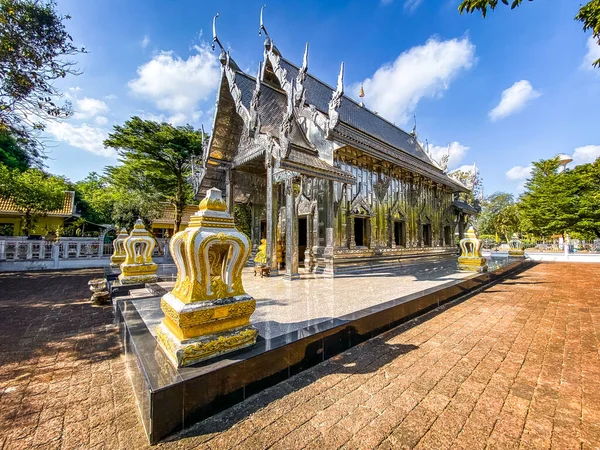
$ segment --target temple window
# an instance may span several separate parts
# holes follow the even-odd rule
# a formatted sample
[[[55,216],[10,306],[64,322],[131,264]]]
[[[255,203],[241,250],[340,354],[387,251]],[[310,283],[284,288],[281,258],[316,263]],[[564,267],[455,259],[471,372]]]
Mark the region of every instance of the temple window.
[[[396,220],[393,223],[393,230],[394,242],[395,246],[406,247],[406,225],[404,221]]]
[[[354,238],[356,246],[368,246],[368,237],[369,227],[368,218],[364,217],[354,217]]]

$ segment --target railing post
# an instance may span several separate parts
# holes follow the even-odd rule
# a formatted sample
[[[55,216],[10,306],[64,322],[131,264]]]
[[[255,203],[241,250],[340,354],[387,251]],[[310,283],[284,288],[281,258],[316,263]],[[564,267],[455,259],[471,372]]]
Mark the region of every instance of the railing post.
[[[0,240],[0,260],[5,260],[5,255],[6,241],[2,240],[1,242]]]
[[[45,253],[45,241],[41,241],[39,252],[39,259],[42,260],[44,259]]]
[[[98,257],[101,258],[105,255],[103,255],[104,248],[104,244],[103,240],[99,240],[98,243]]]
[[[52,252],[52,258],[54,262],[54,268],[58,268],[59,266],[59,259],[60,249],[61,243],[59,242],[55,242],[52,248],[51,254]]]
[[[79,258],[80,257],[81,247],[81,242],[77,242],[76,249],[76,258]]]
[[[33,242],[27,242],[27,249],[26,256],[26,260],[31,260],[32,258]]]

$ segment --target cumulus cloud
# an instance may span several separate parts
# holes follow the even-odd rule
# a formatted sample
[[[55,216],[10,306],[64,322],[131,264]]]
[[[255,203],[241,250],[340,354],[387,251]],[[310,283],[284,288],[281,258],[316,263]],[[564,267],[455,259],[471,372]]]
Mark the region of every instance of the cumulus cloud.
[[[220,76],[219,63],[215,55],[207,44],[194,47],[197,53],[184,60],[172,52],[162,51],[137,69],[137,78],[130,81],[128,86],[135,95],[152,100],[159,110],[168,112],[180,122],[185,115],[185,120],[193,120],[199,116],[198,103],[209,98],[214,92],[218,84]]]
[[[522,180],[530,176],[531,172],[533,168],[532,166],[523,166],[517,165],[508,170],[505,175],[507,179],[512,180]]]
[[[85,119],[94,117],[94,116],[108,112],[110,109],[104,101],[87,97],[83,97],[85,98],[75,100],[75,112],[73,116],[74,119]]]
[[[425,97],[434,97],[441,94],[448,89],[450,82],[464,69],[469,69],[475,63],[475,46],[466,38],[441,41],[436,38],[431,38],[423,45],[414,47],[399,55],[393,63],[381,66],[371,77],[364,80],[365,102],[367,106],[389,120],[406,123],[420,100]],[[358,91],[359,84],[350,87],[350,91]]]
[[[432,157],[436,162],[440,162],[443,156],[447,153],[449,148],[449,155],[448,168],[452,169],[458,165],[464,158],[470,147],[463,145],[456,141],[455,141],[447,146],[443,146],[429,145],[429,151]]]
[[[150,37],[147,35],[145,35],[142,40],[141,43],[141,47],[144,49],[146,49],[150,42]]]
[[[501,99],[498,105],[489,112],[489,118],[493,121],[506,117],[522,109],[532,100],[542,95],[538,91],[534,90],[531,84],[528,80],[521,80],[516,82],[510,87],[504,90],[501,95]]]
[[[107,130],[91,126],[85,123],[77,126],[67,122],[57,122],[51,121],[46,124],[46,131],[60,142],[64,142],[70,145],[100,156],[115,158],[117,154],[115,150],[103,147],[103,142],[106,138],[108,134]]]
[[[597,41],[592,35],[588,39],[586,44],[587,48],[587,52],[585,56],[582,64],[582,68],[589,70],[599,70],[594,68],[592,64],[597,60],[600,59],[600,46]]]
[[[108,123],[108,119],[106,117],[102,116],[96,116],[94,120],[95,123],[100,125],[104,125]]]
[[[573,155],[573,161],[574,165],[577,165],[594,162],[600,155],[600,145],[586,145],[575,149]]]

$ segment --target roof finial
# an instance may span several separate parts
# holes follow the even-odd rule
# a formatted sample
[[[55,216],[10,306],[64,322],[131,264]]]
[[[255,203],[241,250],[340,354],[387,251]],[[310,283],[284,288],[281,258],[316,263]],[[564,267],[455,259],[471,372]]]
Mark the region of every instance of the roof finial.
[[[365,96],[363,85],[363,84],[361,81],[359,93],[359,97],[362,98]]]
[[[303,58],[302,69],[304,69],[304,71],[307,71],[308,67],[308,59],[309,43],[307,42],[306,44]]]
[[[218,44],[222,52],[224,53],[225,51],[220,41],[217,36],[216,29],[216,21],[219,16],[219,12],[218,14],[217,12],[213,19],[213,39],[212,48],[213,52],[215,48],[215,43]]]
[[[344,93],[343,85],[344,69],[344,62],[341,62],[340,71],[338,77],[336,91],[337,93],[342,94]]]
[[[263,18],[263,12],[264,8],[268,5],[264,4],[261,8],[260,15],[260,21],[259,36],[261,36],[261,34],[263,31],[267,39],[269,39],[269,36],[267,31],[264,25]]]
[[[413,128],[411,132],[416,138],[417,134],[417,125],[416,114],[413,114],[414,121],[414,125]]]

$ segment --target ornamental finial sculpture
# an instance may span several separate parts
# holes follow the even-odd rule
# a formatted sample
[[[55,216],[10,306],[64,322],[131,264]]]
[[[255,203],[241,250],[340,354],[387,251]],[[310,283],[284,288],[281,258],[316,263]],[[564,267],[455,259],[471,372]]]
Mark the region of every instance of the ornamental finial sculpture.
[[[124,241],[129,235],[126,228],[124,226],[120,231],[116,238],[113,242],[113,253],[110,259],[111,259],[110,267],[115,268],[119,267],[121,263],[125,261],[126,254],[125,253],[124,244],[123,246]]]
[[[270,41],[270,38],[266,29],[264,25],[263,18],[263,14],[264,8],[268,5],[264,4],[261,8],[260,13],[260,20],[259,37],[264,32],[266,38],[265,43],[266,45],[267,41]]]
[[[472,225],[465,234],[465,238],[461,239],[459,243],[461,250],[461,255],[458,259],[458,267],[459,271],[478,272],[486,272],[488,268],[486,262],[486,258],[483,257],[481,253],[482,241],[478,237]]]
[[[135,224],[129,236],[125,239],[123,243],[126,255],[125,260],[121,265],[121,273],[118,278],[121,284],[131,284],[153,282],[157,280],[157,266],[152,259],[152,253],[156,244],[155,240],[146,229],[141,219],[138,219]]]
[[[215,43],[220,47],[221,51],[221,53],[225,53],[224,47],[223,46],[217,36],[216,27],[216,21],[219,16],[219,12],[218,14],[217,12],[213,19],[213,38],[212,49],[214,52],[215,48]]]
[[[524,249],[523,249],[521,240],[519,238],[517,233],[512,234],[512,238],[509,242],[509,256],[512,257],[524,257]]]
[[[233,218],[227,211],[227,206],[218,188],[208,190],[205,198],[200,202],[199,211],[192,216],[188,228],[175,234],[170,243],[170,250],[178,270],[178,274],[173,290],[161,298],[161,308],[165,315],[157,330],[157,340],[173,364],[178,368],[252,345],[256,342],[258,331],[250,325],[250,318],[256,307],[256,301],[245,292],[242,283],[242,272],[250,253],[250,244],[246,235],[236,229]]]

